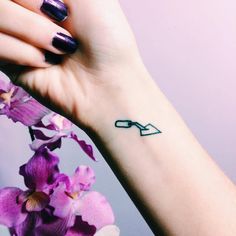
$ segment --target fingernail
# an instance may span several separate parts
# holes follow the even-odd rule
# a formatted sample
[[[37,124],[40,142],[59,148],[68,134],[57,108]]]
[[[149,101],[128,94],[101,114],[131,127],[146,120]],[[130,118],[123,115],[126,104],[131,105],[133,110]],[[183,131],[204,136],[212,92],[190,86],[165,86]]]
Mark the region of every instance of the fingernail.
[[[64,21],[67,17],[68,16],[67,9],[66,5],[61,1],[59,0],[44,0],[42,5],[40,9],[41,9],[42,12],[51,18],[59,22],[60,22]]]
[[[59,64],[63,61],[63,57],[60,55],[52,53],[53,52],[46,51],[45,54],[45,62],[50,64],[55,65]]]
[[[55,37],[54,37],[52,41],[52,45],[59,50],[63,52],[72,54],[73,53],[77,50],[78,46],[78,41],[73,38],[62,33],[57,33]]]

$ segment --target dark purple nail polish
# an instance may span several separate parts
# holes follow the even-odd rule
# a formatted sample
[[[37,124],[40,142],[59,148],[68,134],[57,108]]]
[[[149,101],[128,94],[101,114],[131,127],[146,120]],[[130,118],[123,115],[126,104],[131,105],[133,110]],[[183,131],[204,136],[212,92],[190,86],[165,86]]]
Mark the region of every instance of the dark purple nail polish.
[[[63,52],[72,54],[73,53],[77,50],[78,46],[78,41],[73,38],[62,33],[57,33],[55,37],[54,37],[52,41],[52,45],[59,50]]]
[[[51,18],[59,22],[60,22],[64,21],[67,17],[68,16],[67,9],[66,5],[61,1],[59,0],[44,0],[42,5],[40,9],[43,13],[47,15]]]
[[[55,65],[60,64],[63,60],[63,56],[61,55],[55,54],[51,52],[47,51],[45,53],[45,62],[49,63],[50,64]]]

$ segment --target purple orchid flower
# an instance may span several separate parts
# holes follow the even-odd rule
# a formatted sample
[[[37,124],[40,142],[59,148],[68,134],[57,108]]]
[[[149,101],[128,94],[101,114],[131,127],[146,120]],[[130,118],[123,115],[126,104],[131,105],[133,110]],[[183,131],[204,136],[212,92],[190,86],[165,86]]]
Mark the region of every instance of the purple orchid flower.
[[[119,229],[114,224],[114,215],[110,205],[104,196],[95,191],[90,191],[91,187],[95,181],[95,175],[92,169],[86,166],[79,166],[72,177],[70,177],[58,171],[59,158],[51,151],[61,147],[62,138],[70,138],[77,142],[85,153],[93,160],[96,160],[93,154],[93,148],[83,140],[80,140],[74,132],[70,131],[72,124],[69,120],[53,112],[47,125],[41,120],[51,111],[40,104],[22,89],[0,78],[0,115],[4,115],[16,122],[20,122],[27,126],[32,126],[49,130],[56,131],[56,134],[51,137],[46,136],[41,130],[30,128],[30,134],[35,139],[30,146],[35,153],[31,159],[25,164],[20,167],[20,173],[24,178],[24,182],[28,189],[24,191],[18,188],[10,187],[0,189],[0,223],[8,227],[9,231],[12,236],[113,236],[119,236]]]
[[[28,162],[20,167],[20,173],[24,178],[25,185],[29,188],[25,191],[18,188],[5,188],[0,190],[0,223],[8,227],[11,235],[24,236],[32,235],[33,236],[68,236],[72,235],[77,236],[92,236],[105,226],[114,224],[114,215],[110,206],[104,196],[97,192],[93,191],[89,191],[92,185],[95,181],[95,176],[94,172],[90,167],[84,166],[79,166],[71,178],[59,172],[58,163],[59,165],[59,158],[45,147],[38,150]]]
[[[30,189],[34,191],[43,191],[48,190],[48,186],[51,186],[57,179],[58,175],[60,176],[58,165],[59,163],[59,158],[55,154],[51,152],[46,148],[41,148],[43,149],[37,150],[37,151],[34,155],[27,163],[27,164],[21,166],[19,172],[24,178],[25,185]]]
[[[48,126],[43,124],[42,119],[43,117],[50,113],[50,110],[45,107],[39,103],[34,99],[26,92],[21,88],[16,86],[11,83],[4,80],[0,78],[0,115],[5,115],[9,118],[16,122],[18,121],[22,123],[27,126],[35,126],[39,128],[45,128],[51,130],[57,131],[57,134],[52,137],[48,137],[44,135],[42,131],[38,130],[33,131],[34,136],[35,134],[36,139],[30,146],[32,150],[36,151],[43,147],[47,147],[51,150],[61,147],[61,138],[70,138],[74,140],[79,144],[82,149],[92,160],[96,160],[93,154],[93,149],[91,145],[87,144],[84,140],[80,140],[77,135],[72,132],[66,133],[65,131],[71,128],[72,124],[69,120],[55,113],[50,117]]]
[[[0,78],[0,115],[5,115],[10,119],[11,119],[15,122],[20,122],[27,126],[31,126],[36,124],[46,115],[51,111],[45,107],[38,102],[34,99],[27,93],[21,88],[16,86],[9,82],[6,82]]]
[[[76,170],[74,174],[69,180],[69,184],[64,182],[60,182],[58,186],[54,190],[51,196],[49,205],[54,208],[53,214],[58,217],[64,219],[62,218],[74,217],[74,223],[72,227],[70,227],[66,235],[67,236],[73,235],[76,236],[85,235],[94,235],[96,231],[101,229],[105,226],[110,225],[114,223],[114,215],[112,209],[110,205],[104,196],[97,192],[93,191],[89,191],[92,185],[95,181],[95,176],[93,171],[90,167],[84,166],[79,166]]]
[[[49,151],[45,148],[35,153],[33,157],[28,161],[28,163],[20,167],[20,173],[24,178],[25,184],[29,189],[25,191],[17,188],[5,188],[0,190],[0,223],[6,225],[10,230],[11,235],[17,235],[21,236],[28,235],[36,235],[32,233],[39,225],[41,225],[43,220],[42,213],[46,214],[46,212],[50,212],[50,208],[47,207],[50,201],[50,192],[55,185],[56,179],[59,175],[59,171],[58,166],[59,160],[57,156]]]
[[[62,138],[68,138],[72,139],[78,143],[81,148],[92,160],[96,161],[96,158],[94,157],[93,150],[92,146],[88,144],[83,140],[80,140],[77,136],[73,131],[68,131],[72,128],[72,123],[67,119],[60,115],[54,113],[49,119],[48,124],[44,124],[42,120],[37,124],[34,126],[38,128],[43,128],[56,131],[56,134],[51,137],[46,136],[41,130],[35,129],[32,131],[36,139],[34,140],[30,146],[33,151],[37,151],[39,149],[43,147],[47,147],[48,148],[52,151],[57,148],[61,148]]]

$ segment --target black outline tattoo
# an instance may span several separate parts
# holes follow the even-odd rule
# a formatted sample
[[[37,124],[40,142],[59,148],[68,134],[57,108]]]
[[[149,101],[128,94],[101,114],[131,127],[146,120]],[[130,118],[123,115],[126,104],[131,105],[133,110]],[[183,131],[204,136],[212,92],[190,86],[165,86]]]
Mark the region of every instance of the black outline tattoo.
[[[140,131],[140,136],[145,136],[157,134],[163,133],[153,125],[151,124],[150,123],[144,126],[137,122],[134,122],[130,120],[117,120],[115,123],[115,127],[120,128],[131,128],[132,126],[136,126]]]

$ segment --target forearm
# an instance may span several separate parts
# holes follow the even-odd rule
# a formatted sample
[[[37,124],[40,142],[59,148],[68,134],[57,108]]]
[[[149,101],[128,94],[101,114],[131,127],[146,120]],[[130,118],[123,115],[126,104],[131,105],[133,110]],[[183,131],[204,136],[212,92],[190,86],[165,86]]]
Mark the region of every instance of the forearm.
[[[140,73],[140,76],[147,76],[142,84],[129,87],[130,93],[120,97],[108,111],[87,131],[122,184],[151,227],[154,233],[161,235],[196,236],[201,235],[208,236],[222,235],[227,236],[236,235],[236,192],[233,184],[214,163],[193,136],[175,110],[149,77],[148,73]],[[114,123],[118,120],[129,120],[145,125],[150,123],[159,129],[162,133],[140,137],[140,130],[135,126],[128,128],[117,128]]]

